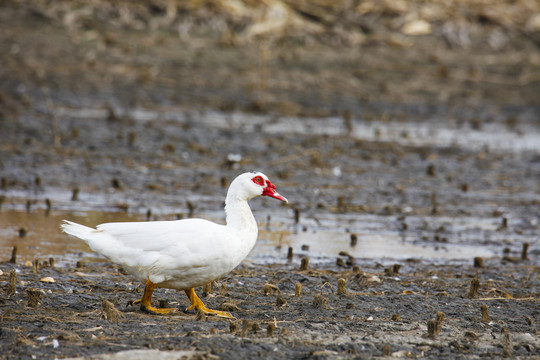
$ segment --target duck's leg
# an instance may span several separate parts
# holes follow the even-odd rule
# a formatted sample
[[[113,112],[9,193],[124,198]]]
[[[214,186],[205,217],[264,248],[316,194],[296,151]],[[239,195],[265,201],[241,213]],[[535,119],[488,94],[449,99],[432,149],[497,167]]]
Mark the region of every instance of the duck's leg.
[[[188,289],[184,291],[192,303],[192,305],[187,308],[187,310],[191,310],[195,309],[203,311],[203,313],[208,314],[206,315],[214,314],[221,317],[230,318],[235,318],[230,313],[223,311],[214,310],[206,308],[206,307],[203,302],[199,299],[195,292],[193,288]]]
[[[142,299],[135,302],[136,303],[140,303],[141,310],[151,313],[156,314],[167,314],[177,309],[173,308],[156,308],[151,305],[151,301],[153,292],[156,286],[153,282],[147,279],[145,286],[144,293]]]

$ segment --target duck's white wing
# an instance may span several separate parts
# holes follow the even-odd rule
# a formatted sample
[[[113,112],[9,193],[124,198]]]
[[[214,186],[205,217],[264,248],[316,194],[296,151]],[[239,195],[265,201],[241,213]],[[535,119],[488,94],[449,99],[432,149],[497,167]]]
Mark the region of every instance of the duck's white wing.
[[[219,237],[223,237],[225,226],[221,225],[202,219],[183,219],[185,220],[169,221],[137,222],[122,222],[101,224],[97,226],[97,232],[101,232],[114,238],[115,241],[127,247],[144,251],[164,251],[173,246],[175,247],[184,245],[189,247],[191,243],[199,247],[206,242],[214,242]]]

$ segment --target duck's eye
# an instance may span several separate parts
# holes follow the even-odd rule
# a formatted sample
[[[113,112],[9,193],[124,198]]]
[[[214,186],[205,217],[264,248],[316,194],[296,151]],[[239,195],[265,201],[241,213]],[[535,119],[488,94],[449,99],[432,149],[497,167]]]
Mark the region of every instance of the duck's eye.
[[[264,182],[262,178],[263,177],[258,176],[252,179],[255,183],[260,185],[264,184]]]

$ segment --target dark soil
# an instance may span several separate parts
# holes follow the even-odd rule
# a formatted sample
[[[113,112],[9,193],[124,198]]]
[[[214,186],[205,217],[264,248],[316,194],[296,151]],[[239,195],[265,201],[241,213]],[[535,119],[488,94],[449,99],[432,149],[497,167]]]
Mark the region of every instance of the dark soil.
[[[538,301],[538,269],[528,263],[514,263],[495,259],[486,262],[484,268],[475,268],[471,265],[435,265],[419,262],[404,262],[397,273],[373,263],[362,264],[355,270],[329,266],[300,271],[296,265],[242,266],[225,278],[214,283],[212,291],[203,299],[208,307],[230,310],[237,319],[233,321],[211,317],[199,318],[182,310],[190,304],[183,293],[159,289],[155,292],[154,303],[167,299],[168,305],[180,308],[177,313],[164,316],[147,314],[129,303],[142,297],[142,288],[115,266],[102,264],[73,269],[42,268],[39,274],[32,274],[30,267],[19,267],[17,294],[4,298],[2,305],[2,355],[7,358],[54,357],[75,357],[137,349],[180,350],[195,350],[205,359],[214,355],[228,360],[241,357],[290,358],[368,358],[376,356],[422,357],[435,358],[460,356],[473,357],[530,356],[539,354],[537,324],[540,308]],[[438,312],[445,313],[440,333],[433,338],[428,337],[427,325],[429,320],[435,320]],[[107,319],[101,304],[104,299],[112,302],[121,313],[116,322]],[[41,304],[34,308],[27,305],[27,288],[43,289]],[[471,282],[474,277],[480,279],[480,289],[473,298],[468,297]],[[340,277],[346,280],[346,294],[337,294],[337,282]],[[481,305],[488,306],[489,320],[482,322]],[[45,276],[54,277],[55,283],[38,282]],[[301,296],[295,296],[296,283],[302,284]],[[265,294],[265,284],[272,284],[278,287]],[[0,267],[7,273],[13,266],[4,264]],[[510,332],[510,341],[504,334]]]

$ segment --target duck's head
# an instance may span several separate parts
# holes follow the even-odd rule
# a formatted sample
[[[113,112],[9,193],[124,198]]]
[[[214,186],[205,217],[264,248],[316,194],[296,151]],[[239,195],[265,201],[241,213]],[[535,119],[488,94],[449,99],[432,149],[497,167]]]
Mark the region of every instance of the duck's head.
[[[275,198],[288,204],[288,200],[277,192],[274,184],[272,184],[266,175],[260,172],[249,172],[240,175],[234,179],[229,188],[227,198],[239,200],[248,200],[258,196],[267,196]]]

